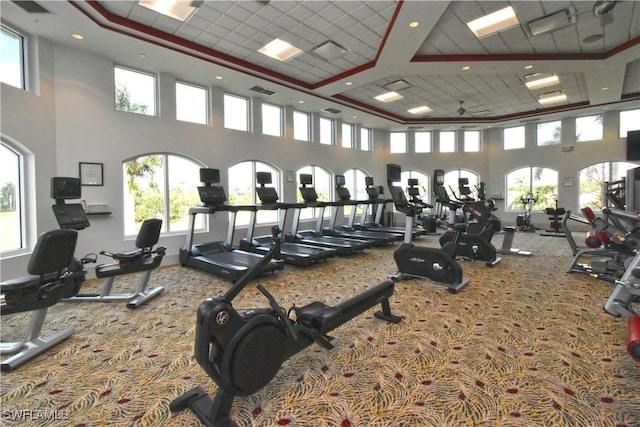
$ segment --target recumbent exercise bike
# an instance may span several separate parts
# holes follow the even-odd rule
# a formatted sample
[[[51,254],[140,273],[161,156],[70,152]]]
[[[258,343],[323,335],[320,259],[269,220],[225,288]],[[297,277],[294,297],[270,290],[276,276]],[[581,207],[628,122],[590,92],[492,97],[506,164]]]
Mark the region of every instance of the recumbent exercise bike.
[[[230,412],[234,397],[253,394],[267,385],[276,375],[284,361],[314,343],[328,349],[334,348],[327,333],[359,315],[377,304],[381,304],[382,310],[375,313],[375,317],[394,323],[400,322],[401,318],[391,313],[389,298],[394,294],[394,282],[386,281],[335,306],[329,306],[321,302],[313,302],[305,306],[292,308],[296,315],[296,320],[291,319],[270,293],[260,285],[256,286],[269,302],[270,308],[243,310],[236,310],[231,302],[274,256],[278,256],[280,244],[279,229],[276,225],[272,230],[272,245],[261,261],[248,271],[223,295],[205,300],[197,310],[195,358],[208,375],[218,384],[218,391],[213,399],[200,387],[188,391],[171,402],[170,409],[176,413],[189,407],[206,426],[236,426],[235,421],[231,417]]]

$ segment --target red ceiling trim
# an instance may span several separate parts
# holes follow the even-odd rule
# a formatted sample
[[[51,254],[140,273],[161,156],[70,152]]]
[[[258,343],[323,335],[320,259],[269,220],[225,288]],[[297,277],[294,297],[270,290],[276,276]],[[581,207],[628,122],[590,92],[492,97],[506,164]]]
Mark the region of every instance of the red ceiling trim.
[[[306,89],[313,89],[312,85],[306,82],[292,78],[264,67],[253,64],[210,48],[205,47],[168,33],[111,13],[94,0],[90,0],[85,2],[104,18],[111,23],[125,27],[156,38],[162,41],[174,44],[182,48],[200,53],[273,78],[287,82]],[[188,53],[183,50],[158,42],[100,22],[84,10],[80,5],[81,2],[70,0],[68,1],[100,27],[122,34],[129,36],[183,53]],[[224,63],[213,62],[224,67]]]

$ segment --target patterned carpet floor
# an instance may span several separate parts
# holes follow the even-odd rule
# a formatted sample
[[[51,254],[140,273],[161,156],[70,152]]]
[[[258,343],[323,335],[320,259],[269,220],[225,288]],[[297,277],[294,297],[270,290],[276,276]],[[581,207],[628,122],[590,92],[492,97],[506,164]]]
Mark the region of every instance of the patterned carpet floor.
[[[313,345],[289,359],[269,385],[251,396],[235,399],[232,414],[240,426],[578,426],[640,426],[640,369],[625,351],[626,323],[601,311],[612,285],[583,275],[565,273],[572,257],[565,239],[517,233],[514,245],[535,252],[531,257],[504,255],[501,263],[490,269],[479,263],[463,262],[464,273],[472,282],[456,296],[427,280],[400,281],[391,300],[393,312],[404,317],[400,324],[388,324],[372,317],[374,309],[333,331],[333,351]],[[124,303],[60,303],[49,310],[43,331],[45,335],[72,326],[77,332],[58,346],[12,372],[1,373],[2,426],[198,426],[201,422],[189,411],[171,414],[168,403],[184,392],[199,385],[214,396],[217,387],[193,358],[196,312],[201,300],[224,292],[231,284],[211,274],[177,265],[159,268],[151,277],[151,286],[164,285],[165,293],[136,310],[128,310]],[[392,247],[367,250],[364,254],[338,258],[307,268],[290,267],[255,281],[266,287],[285,308],[319,299],[333,305],[384,280],[396,272]],[[2,342],[17,340],[26,326],[28,315],[16,314],[2,317]],[[251,283],[235,301],[235,308],[267,307],[264,298]],[[117,292],[132,288],[139,277],[132,275],[116,281]],[[417,245],[436,246],[437,236],[419,238]],[[84,284],[83,293],[101,284],[94,279]],[[502,236],[496,236],[493,244],[500,247]]]

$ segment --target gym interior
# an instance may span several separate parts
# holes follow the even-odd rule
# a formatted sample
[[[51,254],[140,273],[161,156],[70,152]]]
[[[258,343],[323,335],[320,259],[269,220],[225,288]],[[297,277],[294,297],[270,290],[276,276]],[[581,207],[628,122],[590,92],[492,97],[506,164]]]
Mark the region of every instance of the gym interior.
[[[1,1],[2,45],[0,215],[0,277],[2,285],[2,365],[0,401],[4,425],[297,425],[302,426],[637,425],[640,418],[640,324],[638,316],[640,258],[636,259],[640,132],[640,3],[621,1],[523,2],[305,1],[184,1],[186,17],[150,9],[148,2]],[[471,21],[505,8],[515,12],[506,28],[473,34]],[[257,51],[273,39],[288,41],[293,55],[282,61]],[[497,224],[487,238],[476,238],[471,225]],[[276,189],[277,199],[261,203],[260,186]],[[315,187],[317,200],[303,200],[304,186]],[[490,207],[486,224],[472,206]],[[288,255],[290,245],[305,246],[305,255]],[[303,229],[318,242],[297,240]],[[249,262],[241,265],[243,238]],[[363,245],[345,250],[339,240]],[[448,232],[454,243],[439,241]],[[450,201],[435,194],[443,188]]]

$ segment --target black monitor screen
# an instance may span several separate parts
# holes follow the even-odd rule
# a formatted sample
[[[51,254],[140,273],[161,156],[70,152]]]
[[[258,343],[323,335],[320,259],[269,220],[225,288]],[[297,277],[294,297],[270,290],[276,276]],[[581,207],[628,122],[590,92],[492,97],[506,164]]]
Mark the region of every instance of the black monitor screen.
[[[272,182],[272,176],[270,172],[256,172],[256,179],[258,184],[271,184]]]
[[[79,202],[74,204],[58,204],[51,206],[60,228],[65,229],[71,229],[80,230],[90,226],[90,224],[82,206]]]
[[[335,181],[337,186],[344,186],[346,183],[345,176],[343,175],[336,175],[335,177]]]
[[[201,168],[200,171],[200,180],[202,183],[215,184],[220,182],[220,174],[218,169],[206,168]]]
[[[312,176],[311,174],[300,174],[299,179],[300,177],[300,184],[303,185],[310,185],[313,183]]]
[[[408,178],[408,186],[417,186],[419,183],[418,179],[414,178],[410,178],[409,180]]]
[[[368,186],[373,186],[374,184],[374,182],[373,177],[371,177],[367,176],[366,178],[365,176],[365,185]]]
[[[56,200],[81,199],[81,183],[79,178],[61,177],[51,177],[51,197]]]
[[[387,164],[387,180],[391,182],[400,182],[401,180],[401,168],[399,165],[395,164]]]

